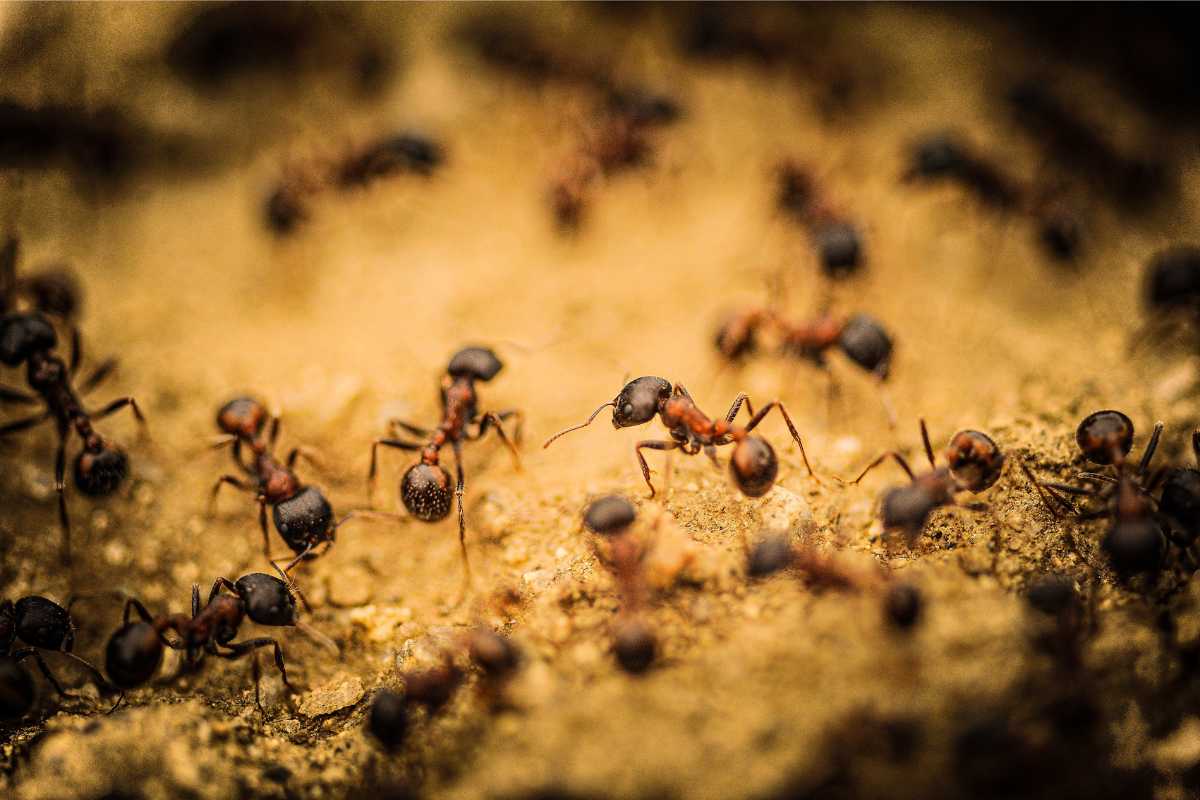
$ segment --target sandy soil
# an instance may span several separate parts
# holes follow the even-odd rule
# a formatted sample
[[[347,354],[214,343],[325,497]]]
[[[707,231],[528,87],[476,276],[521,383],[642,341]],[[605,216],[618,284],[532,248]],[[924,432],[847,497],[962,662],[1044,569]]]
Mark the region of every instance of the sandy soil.
[[[136,396],[151,422],[149,441],[122,415],[102,424],[132,455],[132,480],[106,502],[71,495],[79,555],[70,571],[58,566],[51,430],[9,438],[0,455],[0,586],[5,597],[127,592],[160,611],[186,611],[191,585],[265,569],[252,499],[230,492],[210,517],[205,496],[229,457],[206,449],[218,405],[250,391],[282,411],[284,447],[302,443],[320,450],[323,466],[300,469],[339,509],[395,509],[404,456],[389,453],[375,494],[365,491],[369,446],[391,416],[435,422],[438,380],[449,356],[465,343],[492,344],[506,366],[481,392],[486,408],[522,408],[528,417],[520,472],[495,440],[468,447],[466,509],[478,592],[473,603],[451,607],[461,572],[454,521],[347,524],[330,553],[300,571],[315,625],[342,645],[337,659],[295,632],[281,635],[297,695],[264,670],[265,720],[256,709],[246,663],[208,663],[201,672],[131,693],[117,714],[87,685],[61,703],[44,685],[34,715],[0,731],[0,790],[17,798],[340,796],[366,790],[436,797],[1005,796],[1028,775],[1093,795],[1191,797],[1200,760],[1200,694],[1152,623],[1162,608],[1176,611],[1183,642],[1195,637],[1197,590],[1173,570],[1152,586],[1118,584],[1098,548],[1104,526],[1052,520],[1015,466],[1066,479],[1082,466],[1072,439],[1077,420],[1095,408],[1122,408],[1138,425],[1137,453],[1155,419],[1166,421],[1162,462],[1189,460],[1197,362],[1182,346],[1127,353],[1140,319],[1138,276],[1151,253],[1194,232],[1200,189],[1195,142],[1158,139],[1179,172],[1180,192],[1164,210],[1134,218],[1095,201],[1079,263],[1067,269],[1046,258],[1025,219],[988,210],[953,187],[900,186],[904,144],[926,130],[953,124],[1025,179],[1046,171],[1039,151],[1014,127],[995,86],[1033,64],[1050,67],[1065,93],[1088,98],[1122,142],[1158,134],[1155,124],[1091,74],[1052,62],[999,27],[897,6],[789,17],[810,45],[855,58],[864,92],[833,116],[821,112],[817,85],[803,74],[744,63],[692,64],[670,46],[674,16],[549,7],[515,9],[572,50],[613,61],[615,75],[677,96],[685,116],[657,134],[653,165],[604,180],[577,235],[557,231],[546,204],[547,181],[574,145],[595,101],[585,90],[552,82],[536,88],[489,70],[451,40],[463,9],[409,6],[353,9],[396,57],[395,79],[367,99],[345,88],[344,70],[245,80],[229,92],[198,92],[171,76],[157,58],[187,7],[75,6],[38,57],[14,70],[4,94],[24,102],[111,104],[194,148],[184,167],[140,169],[119,186],[84,187],[68,169],[4,170],[0,214],[25,242],[24,266],[65,258],[80,271],[87,291],[82,325],[89,360],[118,355],[121,369],[97,397]],[[868,379],[834,358],[840,398],[829,407],[824,376],[807,366],[765,356],[740,370],[720,369],[710,341],[722,310],[767,301],[769,281],[783,275],[789,312],[813,314],[826,291],[804,233],[774,211],[770,169],[783,156],[808,162],[867,234],[868,268],[832,291],[837,309],[870,311],[896,334],[892,394],[901,423],[890,430]],[[737,393],[785,401],[824,485],[809,480],[780,420],[763,423],[783,462],[777,489],[749,501],[704,458],[674,458],[669,489],[647,502],[631,449],[662,426],[614,432],[604,419],[543,451],[539,444],[643,373],[685,383],[703,408],[720,414]],[[1010,460],[983,513],[939,511],[913,549],[887,547],[875,518],[877,494],[903,476],[888,465],[854,488],[835,483],[891,446],[921,462],[917,417],[928,420],[936,447],[967,426],[991,433]],[[664,651],[658,666],[640,678],[619,671],[609,650],[617,589],[578,520],[587,499],[611,491],[635,497],[647,533],[658,519],[662,580],[649,612]],[[372,691],[437,658],[478,622],[506,631],[525,653],[523,668],[497,699],[473,676],[442,713],[416,718],[405,748],[388,757],[362,731]],[[401,128],[423,130],[446,144],[448,164],[429,179],[403,175],[354,192],[324,192],[303,229],[281,240],[263,229],[260,205],[286,165],[330,158],[373,136]],[[766,528],[780,529],[868,574],[879,568],[919,585],[928,603],[922,623],[907,636],[885,626],[878,591],[816,591],[792,574],[747,581],[743,545]],[[1050,624],[1020,597],[1033,575],[1063,572],[1094,597],[1099,629],[1084,645],[1084,667],[1070,675],[1032,643]],[[79,654],[100,662],[121,601],[99,595],[77,605]],[[22,11],[3,8],[0,31],[14,31]],[[57,671],[81,683],[69,664],[49,656]],[[661,485],[666,459],[649,454]]]

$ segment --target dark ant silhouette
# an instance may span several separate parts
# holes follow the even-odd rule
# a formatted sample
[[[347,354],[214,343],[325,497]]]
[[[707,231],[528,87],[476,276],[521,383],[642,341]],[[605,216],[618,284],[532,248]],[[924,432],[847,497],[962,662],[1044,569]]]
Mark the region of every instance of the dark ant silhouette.
[[[643,440],[634,445],[635,454],[652,499],[656,492],[650,478],[651,473],[641,449],[668,450],[680,449],[689,456],[702,451],[717,465],[716,447],[735,444],[730,463],[730,472],[741,491],[748,497],[760,497],[770,490],[778,472],[778,458],[768,441],[751,433],[771,410],[778,409],[799,449],[810,477],[818,481],[808,461],[802,440],[782,403],[775,399],[755,413],[747,395],[743,392],[737,396],[723,420],[712,420],[699,409],[685,388],[659,377],[645,376],[629,382],[614,399],[599,406],[584,423],[569,427],[555,434],[544,443],[544,448],[563,435],[589,425],[605,407],[613,406],[613,428],[633,427],[646,424],[658,416],[672,437],[669,441]],[[745,427],[732,424],[744,403],[751,417]]]
[[[0,438],[26,430],[50,420],[55,421],[59,440],[56,459],[55,479],[61,528],[63,532],[62,559],[70,561],[70,527],[65,496],[66,449],[72,432],[82,441],[82,448],[74,461],[73,476],[76,487],[86,495],[95,497],[113,494],[128,473],[128,459],[124,451],[104,438],[95,429],[92,424],[128,406],[144,431],[145,419],[134,398],[128,396],[117,399],[94,411],[85,409],[82,399],[110,375],[116,364],[114,360],[105,360],[76,386],[73,379],[83,359],[82,341],[76,328],[71,331],[71,352],[69,365],[54,353],[59,340],[54,327],[42,313],[34,312],[11,312],[0,317],[0,362],[13,368],[25,364],[27,382],[35,395],[0,385],[0,403],[15,405],[45,404],[45,411],[0,426]]]
[[[1143,341],[1160,339],[1179,327],[1189,328],[1193,331],[1200,329],[1200,247],[1189,245],[1175,245],[1155,253],[1147,265],[1143,279],[1143,302],[1149,317],[1133,338],[1133,347]]]
[[[308,204],[310,199],[328,187],[344,190],[363,188],[379,180],[403,174],[411,174],[428,177],[445,162],[445,147],[432,139],[410,131],[375,139],[330,164],[316,162],[287,170],[285,175],[267,197],[264,206],[264,219],[269,229],[281,237],[292,233],[309,218]]]
[[[1093,472],[1081,472],[1076,476],[1081,480],[1101,484],[1100,489],[1038,480],[1026,465],[1021,466],[1047,508],[1056,519],[1064,511],[1078,521],[1107,518],[1110,524],[1101,545],[1118,574],[1124,577],[1157,572],[1163,566],[1170,528],[1152,494],[1169,472],[1163,469],[1147,475],[1164,427],[1162,421],[1156,424],[1143,454],[1135,468],[1129,469],[1126,459],[1132,448],[1135,427],[1128,416],[1117,410],[1103,410],[1087,415],[1077,428],[1076,441],[1084,458],[1093,463],[1115,468],[1116,476]],[[1063,495],[1095,498],[1101,501],[1101,507],[1080,511]],[[1169,539],[1185,552],[1195,538],[1186,531]],[[1177,479],[1175,503],[1183,500],[1182,493],[1188,490],[1187,475]],[[1192,496],[1189,502],[1196,503],[1200,498]]]
[[[0,313],[15,311],[20,300],[24,300],[33,308],[51,317],[70,323],[82,305],[82,291],[77,277],[69,267],[62,265],[46,267],[27,275],[18,275],[17,265],[20,259],[20,242],[16,236],[10,235],[0,249]]]
[[[372,444],[368,483],[369,494],[373,488],[378,466],[377,456],[379,446],[420,453],[420,459],[406,470],[401,480],[399,490],[402,502],[412,516],[424,522],[437,522],[449,515],[452,503],[457,504],[461,558],[464,571],[462,589],[463,597],[471,582],[470,564],[465,541],[465,514],[462,503],[465,481],[462,463],[462,449],[464,442],[479,440],[492,428],[512,454],[515,467],[520,470],[520,457],[515,443],[520,444],[524,416],[521,411],[513,409],[496,412],[480,412],[476,382],[490,382],[504,366],[492,350],[484,347],[466,347],[450,359],[441,383],[440,396],[442,420],[433,430],[398,419],[389,422],[391,436],[376,439]],[[456,480],[452,494],[450,475],[440,463],[441,452],[448,444],[454,453]],[[509,418],[517,419],[512,441],[501,424]],[[397,438],[398,430],[417,437],[425,437],[424,443]]]
[[[24,660],[32,658],[45,678],[61,697],[70,697],[52,673],[39,651],[56,652],[69,658],[88,671],[98,688],[105,692],[109,687],[100,670],[73,652],[76,629],[68,609],[44,597],[34,595],[21,598],[15,602],[7,599],[0,603],[0,720],[19,719],[31,710],[35,698],[33,682],[21,664]]]
[[[795,219],[808,231],[812,244],[820,259],[824,275],[834,279],[846,278],[858,272],[865,261],[862,237],[857,227],[845,218],[830,202],[810,171],[791,161],[784,161],[777,169],[777,207]]]
[[[909,546],[916,542],[933,510],[941,507],[955,505],[972,509],[957,502],[956,495],[964,491],[977,494],[991,487],[1000,477],[1005,461],[1003,453],[989,436],[977,430],[961,430],[950,439],[945,452],[947,466],[938,467],[925,422],[922,418],[919,422],[923,445],[932,471],[917,476],[899,452],[892,450],[878,456],[850,483],[855,486],[871,471],[890,458],[903,469],[911,481],[910,485],[891,488],[882,497],[880,514],[885,529],[903,531]]]
[[[126,599],[121,626],[111,636],[106,647],[106,671],[112,684],[123,692],[145,685],[157,672],[166,648],[183,651],[185,669],[195,668],[206,655],[232,660],[250,655],[255,685],[255,703],[263,714],[259,686],[260,675],[256,651],[265,647],[273,648],[274,662],[288,691],[294,690],[287,676],[282,647],[275,638],[263,637],[234,642],[245,619],[267,627],[295,627],[336,653],[337,645],[298,618],[294,585],[276,565],[280,578],[262,573],[249,573],[234,582],[222,577],[213,583],[206,603],[202,608],[199,585],[192,586],[191,614],[152,615],[137,598]],[[136,612],[139,621],[131,621],[131,612]],[[175,633],[175,640],[167,636],[168,631]]]
[[[210,510],[214,509],[221,486],[228,484],[243,491],[255,493],[265,556],[273,564],[266,511],[270,505],[275,528],[294,556],[284,569],[285,574],[302,561],[321,555],[334,545],[337,530],[353,518],[381,518],[389,515],[364,510],[352,511],[335,523],[333,508],[320,489],[302,482],[293,470],[300,455],[313,459],[312,451],[303,446],[293,447],[282,464],[272,455],[280,430],[280,418],[270,414],[262,403],[250,397],[237,397],[219,408],[216,420],[223,435],[214,443],[214,447],[233,446],[233,460],[248,478],[226,474],[217,479],[210,493]],[[251,461],[247,464],[242,457],[242,448],[250,450]]]

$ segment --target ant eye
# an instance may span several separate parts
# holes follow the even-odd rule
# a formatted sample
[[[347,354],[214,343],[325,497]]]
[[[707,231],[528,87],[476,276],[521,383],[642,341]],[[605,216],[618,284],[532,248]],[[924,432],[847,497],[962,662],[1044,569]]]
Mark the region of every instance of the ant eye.
[[[632,416],[634,412],[634,406],[630,403],[625,403],[621,408],[621,413],[623,417],[628,417]]]

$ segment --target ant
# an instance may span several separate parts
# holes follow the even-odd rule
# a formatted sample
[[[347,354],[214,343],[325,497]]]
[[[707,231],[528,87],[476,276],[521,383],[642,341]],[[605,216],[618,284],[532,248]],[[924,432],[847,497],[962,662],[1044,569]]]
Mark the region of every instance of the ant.
[[[755,579],[765,578],[785,569],[792,568],[801,573],[806,584],[812,588],[854,592],[873,589],[879,586],[881,579],[880,575],[853,569],[841,563],[834,557],[808,546],[793,545],[786,535],[768,535],[747,550],[746,576]]]
[[[69,321],[75,316],[81,305],[82,292],[77,278],[71,270],[65,266],[46,267],[29,275],[18,277],[17,272],[20,250],[20,242],[16,236],[10,235],[0,250],[0,314],[16,310],[18,299],[24,299],[35,309],[51,317]]]
[[[145,419],[134,398],[126,396],[115,400],[96,411],[88,411],[81,400],[113,371],[115,360],[105,360],[77,385],[72,381],[83,359],[82,343],[77,329],[72,329],[69,365],[54,353],[59,340],[53,326],[43,314],[33,311],[8,313],[0,317],[0,362],[13,368],[25,364],[28,385],[36,395],[0,385],[0,403],[23,405],[44,404],[45,411],[0,426],[0,437],[26,430],[52,419],[56,422],[58,440],[55,474],[60,523],[63,532],[62,557],[64,562],[70,562],[70,527],[65,494],[66,448],[72,432],[79,437],[83,445],[72,466],[75,486],[86,495],[95,497],[111,495],[128,474],[128,458],[122,449],[103,438],[92,425],[128,406],[144,431]]]
[[[1151,494],[1168,472],[1160,469],[1147,480],[1146,474],[1157,448],[1163,428],[1163,422],[1156,423],[1149,441],[1136,467],[1132,471],[1127,468],[1126,458],[1133,447],[1134,425],[1128,416],[1117,410],[1103,410],[1087,415],[1076,430],[1076,442],[1084,458],[1093,463],[1116,468],[1117,477],[1088,471],[1078,474],[1079,479],[1107,485],[1101,489],[1038,480],[1024,464],[1024,471],[1052,515],[1058,517],[1061,509],[1081,521],[1108,517],[1112,520],[1101,545],[1118,573],[1123,576],[1158,572],[1166,552],[1167,537],[1159,507]],[[1187,473],[1181,477],[1176,473],[1171,507],[1176,513],[1188,503],[1200,503],[1200,497],[1183,495],[1190,490]],[[1095,497],[1103,502],[1102,508],[1080,512],[1063,495]],[[1188,530],[1170,538],[1184,551],[1194,538]]]
[[[337,529],[352,518],[385,516],[369,511],[352,511],[335,523],[333,508],[320,489],[303,483],[293,470],[301,454],[312,459],[312,453],[303,446],[293,447],[282,464],[272,455],[280,430],[280,418],[269,413],[262,403],[250,397],[237,397],[219,408],[216,421],[223,434],[214,444],[214,448],[232,445],[234,461],[249,479],[227,474],[218,478],[210,493],[210,509],[214,509],[221,486],[228,484],[243,491],[256,493],[265,555],[272,563],[266,508],[271,507],[274,527],[295,556],[283,571],[288,572],[300,562],[321,555],[334,545]],[[251,452],[252,460],[248,465],[241,457],[243,446]]]
[[[800,222],[807,230],[820,259],[824,273],[830,278],[841,279],[858,272],[864,261],[862,239],[858,228],[842,217],[824,197],[822,191],[808,170],[791,161],[784,161],[777,169],[777,207]]]
[[[34,595],[21,598],[15,602],[7,599],[0,603],[0,720],[19,719],[31,709],[34,701],[34,688],[30,676],[19,664],[24,660],[32,657],[46,679],[61,697],[70,697],[52,673],[39,651],[57,652],[69,657],[88,671],[102,691],[109,687],[99,669],[73,652],[76,629],[68,609],[44,597]],[[19,643],[27,646],[17,649]]]
[[[396,418],[388,422],[391,436],[376,439],[372,444],[368,483],[368,493],[373,489],[378,466],[377,455],[379,446],[421,453],[420,458],[406,470],[400,482],[399,493],[404,506],[412,516],[424,522],[437,522],[448,516],[452,503],[457,504],[461,558],[463,566],[463,596],[471,582],[471,571],[465,540],[465,514],[462,503],[465,484],[462,456],[462,443],[481,439],[492,428],[513,456],[515,468],[520,469],[520,457],[515,443],[520,444],[524,418],[522,411],[511,409],[498,412],[480,412],[476,382],[489,382],[503,369],[503,364],[493,351],[485,347],[467,347],[454,354],[441,381],[440,396],[443,420],[432,430]],[[441,450],[448,445],[453,449],[456,472],[456,482],[452,495],[450,475],[440,463]],[[512,441],[501,424],[510,418],[517,420]],[[397,437],[397,429],[418,437],[425,437],[424,444]]]
[[[1200,319],[1200,247],[1188,245],[1177,245],[1165,249],[1155,254],[1148,263],[1143,280],[1143,297],[1145,306],[1152,317],[1136,335],[1135,340],[1164,335],[1179,322],[1190,323],[1193,327]]]
[[[671,440],[641,440],[633,448],[652,499],[656,493],[642,449],[670,451],[679,448],[687,455],[694,455],[702,451],[717,465],[716,448],[733,443],[735,447],[730,462],[730,471],[740,490],[748,497],[760,497],[772,488],[778,472],[778,458],[768,441],[751,433],[771,410],[778,409],[799,449],[810,478],[817,479],[808,461],[802,440],[782,403],[775,399],[755,413],[747,394],[739,393],[723,420],[712,420],[699,409],[686,389],[680,384],[674,385],[660,377],[644,376],[629,382],[614,399],[599,406],[585,422],[566,428],[545,441],[544,448],[563,435],[587,426],[608,406],[613,406],[613,426],[618,429],[646,424],[658,416],[670,434]],[[733,421],[744,404],[752,417],[745,427],[734,425]]]
[[[890,457],[902,468],[912,482],[908,485],[891,488],[883,495],[880,514],[885,529],[903,531],[910,547],[923,530],[930,515],[935,509],[945,506],[959,505],[954,496],[963,491],[978,494],[993,486],[1000,477],[1005,461],[1004,454],[988,435],[976,430],[960,430],[951,438],[945,451],[947,466],[938,467],[925,422],[922,418],[919,423],[923,445],[931,468],[930,472],[917,476],[899,452],[892,450],[879,455],[850,483],[855,486],[871,471]]]
[[[106,670],[112,683],[123,692],[142,686],[152,678],[161,664],[165,647],[183,651],[186,667],[193,668],[206,655],[232,660],[255,654],[258,649],[269,646],[273,649],[274,661],[283,682],[290,692],[294,690],[287,676],[282,647],[274,638],[261,637],[235,642],[240,627],[247,617],[256,624],[272,627],[296,627],[336,653],[336,644],[298,619],[296,600],[289,581],[262,573],[250,573],[239,578],[236,582],[220,577],[213,584],[206,603],[202,608],[199,585],[192,585],[191,615],[177,614],[153,616],[137,598],[126,599],[121,626],[111,635],[106,648]],[[255,689],[255,703],[265,715],[260,699],[258,659],[252,658]],[[136,612],[141,621],[131,621],[131,612]],[[177,639],[167,638],[167,631],[173,632]],[[288,575],[273,565],[284,579]]]

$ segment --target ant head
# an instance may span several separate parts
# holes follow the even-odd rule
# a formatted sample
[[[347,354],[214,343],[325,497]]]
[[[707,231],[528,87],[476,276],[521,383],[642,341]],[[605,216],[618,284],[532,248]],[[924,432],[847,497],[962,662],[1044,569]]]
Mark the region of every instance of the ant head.
[[[0,362],[11,367],[19,366],[30,358],[34,353],[53,349],[57,344],[57,336],[52,325],[41,313],[35,312],[8,313],[0,319]]]
[[[605,535],[611,535],[624,532],[634,521],[636,517],[636,509],[626,498],[616,495],[610,495],[594,500],[585,510],[583,520],[586,527],[594,533]]]
[[[1150,514],[1126,518],[1117,518],[1103,540],[1102,547],[1108,555],[1115,570],[1124,576],[1156,572],[1162,565],[1166,542],[1161,527]]]
[[[403,696],[386,689],[382,689],[377,692],[369,710],[367,728],[374,738],[389,752],[396,751],[404,741],[408,730],[408,706]]]
[[[402,477],[400,488],[401,499],[409,513],[421,521],[432,522],[445,518],[450,512],[453,494],[451,479],[448,472],[442,466],[418,463],[411,466]]]
[[[865,314],[855,314],[846,321],[839,337],[838,344],[847,357],[867,371],[875,372],[881,377],[887,377],[893,346],[892,340],[880,322]]]
[[[296,623],[296,600],[285,582],[276,577],[262,573],[252,573],[241,577],[235,583],[237,593],[244,604],[247,616],[255,623],[267,626],[290,626]]]
[[[1085,458],[1094,463],[1107,465],[1122,461],[1132,448],[1134,429],[1132,421],[1124,413],[1114,410],[1101,410],[1088,415],[1079,425],[1076,434],[1076,442]]]
[[[773,485],[778,472],[778,460],[771,445],[764,439],[754,434],[740,440],[735,447],[730,460],[730,471],[740,490],[748,497],[759,497],[767,493]]]
[[[331,505],[318,488],[308,485],[289,498],[275,505],[272,514],[275,526],[280,535],[294,552],[300,553],[307,548],[326,541],[332,541],[333,510]]]
[[[225,433],[245,438],[253,438],[261,433],[269,417],[268,413],[264,405],[256,399],[245,397],[239,397],[225,403],[218,411],[216,421],[219,429]]]
[[[56,651],[69,652],[73,649],[75,631],[70,616],[66,609],[49,599],[38,596],[30,596],[19,599],[15,605],[15,633],[20,640],[31,646],[42,649]]]
[[[902,529],[914,536],[922,530],[929,515],[938,506],[937,499],[924,487],[915,483],[892,488],[883,495],[880,514],[884,527],[888,529]]]
[[[18,662],[8,655],[0,655],[0,720],[8,721],[17,720],[29,712],[33,705],[35,697],[35,691],[33,681],[30,675]]]
[[[912,150],[909,174],[913,176],[929,177],[942,176],[954,173],[962,169],[967,160],[966,154],[957,138],[949,132],[938,132],[924,137],[916,142]]]
[[[500,677],[513,673],[519,665],[521,656],[520,652],[511,640],[487,628],[479,627],[471,633],[469,641],[469,654],[471,661],[477,665],[490,677]]]
[[[1000,477],[1005,460],[1003,453],[991,438],[982,432],[966,429],[955,434],[950,441],[947,452],[950,471],[961,486],[973,492],[980,492],[992,487]]]
[[[78,279],[70,269],[64,266],[58,266],[45,269],[29,276],[21,281],[23,291],[28,295],[34,307],[40,311],[66,319],[74,316],[81,306],[82,291]]]
[[[120,448],[102,439],[78,453],[74,463],[74,480],[77,487],[82,493],[91,496],[105,496],[113,493],[128,474],[128,458]]]
[[[133,689],[146,683],[157,671],[163,658],[163,646],[155,627],[143,621],[126,623],[111,636],[106,646],[105,669],[111,682],[121,689]]]
[[[652,628],[637,616],[618,621],[614,631],[614,652],[621,667],[628,672],[638,674],[645,672],[653,663],[657,654],[657,639]]]
[[[1163,483],[1159,509],[1170,521],[1172,529],[1189,545],[1200,536],[1200,472],[1194,469],[1176,468],[1169,471]]]
[[[502,363],[491,349],[480,347],[468,347],[455,354],[451,359],[447,367],[447,373],[454,378],[469,378],[485,382],[493,379],[503,367]]]
[[[855,272],[860,267],[862,259],[862,247],[860,234],[854,226],[845,222],[832,222],[819,227],[814,237],[824,273],[831,278],[843,278]]]
[[[1157,253],[1149,263],[1144,281],[1144,295],[1146,304],[1152,308],[1170,308],[1193,307],[1200,304],[1200,247],[1190,246],[1176,246]]]
[[[667,380],[658,377],[644,376],[627,383],[623,388],[614,401],[613,422],[614,428],[621,428],[642,425],[652,420],[661,410],[662,405],[671,394],[672,386]]]

